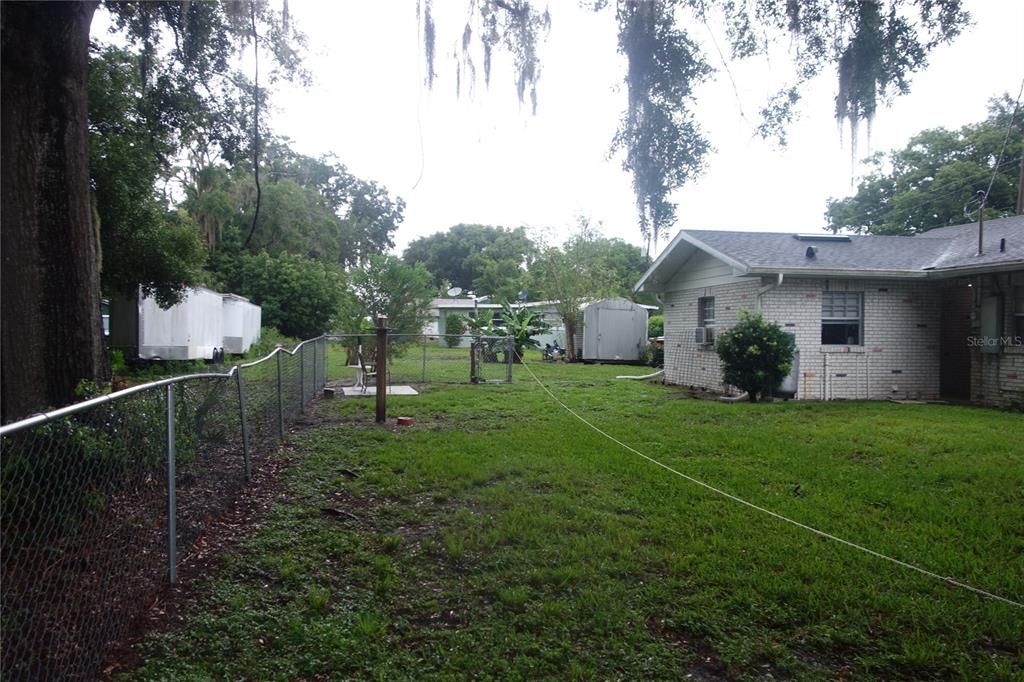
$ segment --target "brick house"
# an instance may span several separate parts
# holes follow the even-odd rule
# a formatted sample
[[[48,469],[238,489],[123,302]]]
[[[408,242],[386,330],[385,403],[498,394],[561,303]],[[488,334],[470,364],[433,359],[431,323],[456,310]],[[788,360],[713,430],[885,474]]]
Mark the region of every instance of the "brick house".
[[[741,308],[757,310],[795,336],[799,355],[796,397],[802,399],[946,398],[1002,406],[1024,401],[1024,215],[985,222],[983,247],[979,256],[977,224],[939,228],[916,236],[852,236],[682,230],[653,263],[635,287],[636,292],[655,292],[665,307],[665,374],[667,382],[727,393],[713,344],[715,334],[733,325]]]

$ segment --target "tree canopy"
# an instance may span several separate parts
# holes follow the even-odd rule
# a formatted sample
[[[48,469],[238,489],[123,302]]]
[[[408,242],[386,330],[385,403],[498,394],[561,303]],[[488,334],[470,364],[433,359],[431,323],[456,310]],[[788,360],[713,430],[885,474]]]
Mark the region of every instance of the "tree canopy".
[[[499,300],[513,298],[521,287],[526,267],[536,252],[536,248],[523,227],[509,228],[483,225],[459,224],[446,231],[413,240],[403,254],[403,259],[410,264],[420,263],[431,273],[435,286],[455,286],[482,294],[488,294]]]
[[[430,275],[421,264],[408,265],[398,258],[390,255],[372,255],[361,265],[351,271],[343,322],[346,326],[345,332],[358,331],[363,322],[383,315],[387,317],[389,329],[398,334],[420,334],[427,317],[430,303],[436,291],[430,280]]]
[[[943,226],[965,223],[975,215],[978,207],[977,192],[988,193],[984,216],[994,218],[1014,215],[1024,142],[1024,117],[1018,112],[1010,125],[1016,108],[1013,99],[1005,95],[990,102],[990,116],[984,121],[952,130],[941,128],[925,130],[914,136],[903,149],[877,153],[865,160],[870,170],[860,182],[856,193],[850,197],[829,200],[825,215],[829,230],[882,234],[912,234]]]
[[[242,294],[261,306],[263,325],[275,327],[284,335],[304,339],[319,335],[330,329],[330,323],[338,316],[343,300],[345,282],[344,275],[336,266],[299,255],[285,253],[275,257],[265,252],[255,255],[245,255],[238,259],[228,284],[232,291]]]
[[[73,401],[80,380],[102,383],[109,375],[99,311],[100,295],[151,293],[163,307],[177,303],[187,288],[198,284],[227,285],[265,305],[265,320],[296,336],[320,333],[339,311],[343,272],[390,248],[405,205],[377,183],[354,176],[332,157],[313,159],[292,152],[285,141],[274,140],[261,111],[267,96],[266,85],[282,78],[307,81],[302,62],[304,40],[287,19],[287,5],[260,1],[162,2],[3,3],[0,8],[3,37],[3,245],[3,375],[2,418],[6,420]],[[96,7],[108,11],[115,45],[89,36]],[[250,81],[237,56],[246,49],[255,68]]]
[[[723,28],[732,59],[763,57],[780,44],[788,44],[793,57],[789,81],[761,108],[760,134],[784,143],[786,126],[795,117],[803,84],[831,67],[837,74],[835,117],[849,126],[854,149],[858,124],[872,119],[879,103],[909,90],[911,75],[925,66],[930,51],[958,35],[969,23],[969,15],[961,7],[961,0],[895,0],[752,2],[689,0],[623,0],[615,4],[619,51],[627,57],[625,111],[611,148],[623,153],[623,168],[632,175],[639,225],[648,245],[667,235],[677,216],[670,194],[701,173],[712,145],[700,127],[695,88],[714,71],[706,49],[692,34],[701,27]],[[546,9],[539,12],[526,0],[487,0],[470,3],[460,49],[454,55],[457,89],[477,77],[476,61],[482,53],[484,82],[489,84],[493,50],[506,50],[512,55],[519,101],[528,97],[535,109],[541,68],[537,47],[553,20]],[[417,7],[423,37],[428,87],[435,81],[436,31],[430,0]],[[596,12],[608,9],[608,0],[589,2]]]
[[[199,234],[187,213],[170,208],[157,191],[156,183],[168,174],[171,156],[177,149],[179,124],[173,118],[181,108],[168,106],[167,100],[179,94],[156,87],[143,89],[138,56],[116,47],[101,48],[94,43],[89,74],[89,156],[94,218],[100,237],[102,270],[101,285],[107,294],[133,294],[140,285],[145,295],[153,295],[160,304],[167,306],[179,301],[186,287],[200,279],[206,256]]]

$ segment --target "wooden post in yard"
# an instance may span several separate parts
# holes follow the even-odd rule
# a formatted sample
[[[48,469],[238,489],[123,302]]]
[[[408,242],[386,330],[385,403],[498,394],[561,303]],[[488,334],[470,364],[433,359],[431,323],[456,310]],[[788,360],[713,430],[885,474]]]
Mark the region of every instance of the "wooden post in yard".
[[[387,369],[387,352],[388,340],[387,317],[382,315],[377,317],[376,337],[377,343],[376,366],[376,423],[384,423],[386,419]]]

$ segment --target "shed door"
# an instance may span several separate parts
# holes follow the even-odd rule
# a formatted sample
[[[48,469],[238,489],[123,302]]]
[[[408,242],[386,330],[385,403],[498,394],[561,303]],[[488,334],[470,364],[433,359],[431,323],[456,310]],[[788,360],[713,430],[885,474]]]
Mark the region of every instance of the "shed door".
[[[637,353],[635,333],[635,316],[633,310],[622,310],[605,308],[601,310],[598,325],[598,358],[608,360],[618,359],[627,360],[636,359]]]

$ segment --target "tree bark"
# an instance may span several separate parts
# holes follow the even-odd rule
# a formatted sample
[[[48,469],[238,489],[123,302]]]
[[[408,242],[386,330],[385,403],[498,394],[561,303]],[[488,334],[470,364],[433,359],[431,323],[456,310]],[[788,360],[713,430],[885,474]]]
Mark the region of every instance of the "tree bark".
[[[45,409],[74,402],[76,387],[82,379],[100,382],[108,375],[102,332],[97,238],[91,221],[87,143],[88,106],[87,89],[89,29],[97,2],[1,2],[0,7],[2,42],[2,81],[0,175],[2,186],[2,272],[0,278],[0,335],[2,342],[0,417],[5,423]]]
[[[568,362],[575,362],[577,358],[575,339],[577,323],[563,318],[563,324],[566,335],[565,343],[567,348],[565,348]]]

